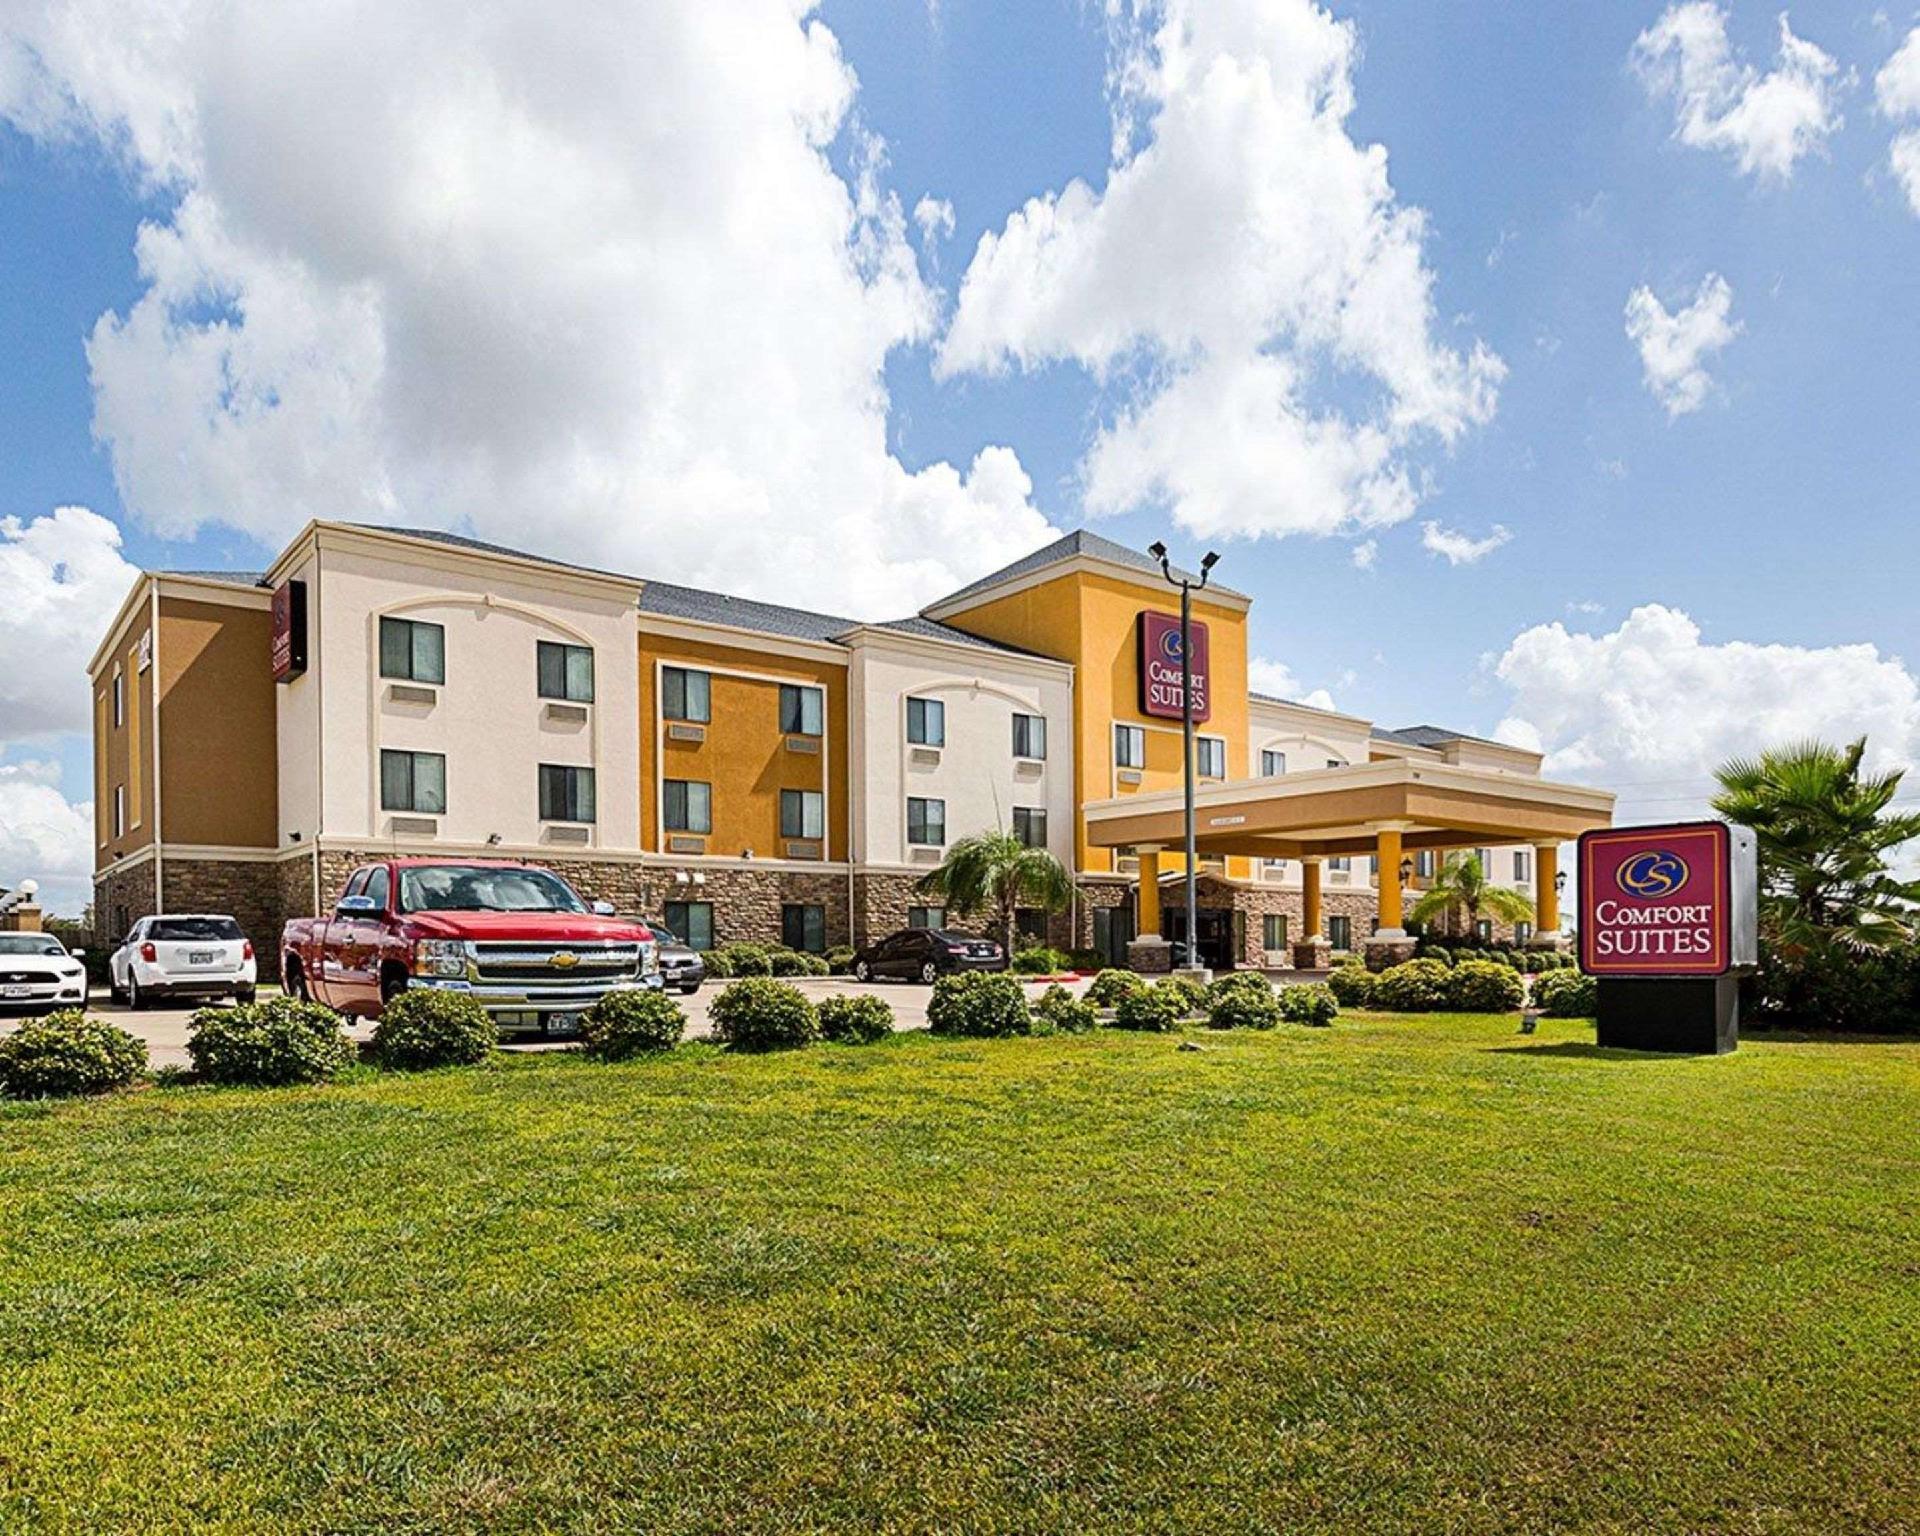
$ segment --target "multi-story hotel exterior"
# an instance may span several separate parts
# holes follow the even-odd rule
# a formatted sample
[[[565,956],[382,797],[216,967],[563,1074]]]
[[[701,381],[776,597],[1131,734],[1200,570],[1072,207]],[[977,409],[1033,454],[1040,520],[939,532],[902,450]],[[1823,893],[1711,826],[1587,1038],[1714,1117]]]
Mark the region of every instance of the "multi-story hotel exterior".
[[[104,940],[156,910],[231,910],[267,954],[284,918],[321,910],[350,866],[373,850],[523,857],[544,862],[629,913],[664,918],[701,945],[754,938],[820,949],[943,917],[914,888],[959,836],[1003,827],[1053,851],[1076,876],[1071,910],[1022,918],[1034,933],[1121,959],[1138,930],[1175,932],[1185,914],[1160,908],[1159,885],[1181,872],[1161,828],[1181,782],[1181,725],[1140,688],[1147,616],[1176,612],[1177,600],[1147,557],[1080,531],[908,618],[870,624],[574,566],[443,534],[323,522],[309,525],[265,573],[153,572],[136,583],[93,659],[97,828],[96,923]],[[1208,712],[1197,746],[1202,800],[1293,807],[1257,839],[1243,810],[1214,815],[1201,851],[1201,950],[1216,964],[1285,964],[1306,940],[1341,948],[1362,944],[1384,914],[1397,934],[1401,885],[1419,886],[1443,848],[1484,846],[1494,880],[1536,895],[1543,931],[1556,927],[1553,856],[1561,837],[1608,819],[1610,795],[1540,782],[1535,754],[1431,727],[1384,732],[1362,718],[1257,695],[1247,688],[1246,596],[1211,587],[1194,604],[1208,635]],[[1345,817],[1364,802],[1379,814],[1348,826],[1300,819],[1335,791]],[[1456,801],[1406,799],[1445,778]]]

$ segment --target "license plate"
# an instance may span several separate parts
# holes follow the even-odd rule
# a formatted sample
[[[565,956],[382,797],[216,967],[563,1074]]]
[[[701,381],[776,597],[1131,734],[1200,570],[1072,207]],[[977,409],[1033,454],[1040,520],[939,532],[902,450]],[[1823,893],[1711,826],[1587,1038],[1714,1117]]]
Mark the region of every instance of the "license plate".
[[[580,1013],[556,1013],[545,1015],[543,1022],[544,1032],[550,1036],[571,1035],[578,1031],[581,1017]]]
[[[0,986],[0,999],[24,999],[30,995],[31,990],[29,986],[8,984],[10,985]]]
[[[187,958],[189,964],[198,965],[209,965],[215,962],[217,957],[214,951],[189,951]]]

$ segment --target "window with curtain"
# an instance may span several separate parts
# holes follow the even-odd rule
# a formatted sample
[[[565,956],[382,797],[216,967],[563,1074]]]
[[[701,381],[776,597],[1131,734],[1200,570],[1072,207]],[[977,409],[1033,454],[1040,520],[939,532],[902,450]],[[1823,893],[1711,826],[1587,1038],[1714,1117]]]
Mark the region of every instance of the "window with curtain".
[[[667,831],[704,834],[711,834],[711,785],[702,781],[666,780],[663,786],[663,807]]]
[[[1141,727],[1126,725],[1116,725],[1114,740],[1115,762],[1117,767],[1125,769],[1139,769],[1145,767],[1145,731]]]
[[[910,697],[906,700],[907,714],[907,735],[910,744],[939,747],[945,745],[944,714],[944,703],[938,700]]]
[[[711,721],[710,675],[704,671],[665,666],[661,672],[661,711],[664,718],[692,723],[707,723]]]
[[[786,948],[812,954],[824,953],[826,948],[825,906],[816,904],[785,904],[782,908],[782,942]]]
[[[788,735],[821,736],[824,729],[824,694],[821,688],[783,683],[780,688],[780,730]]]
[[[909,844],[919,846],[940,846],[945,844],[945,802],[941,799],[910,797],[907,803],[908,818],[907,837]]]
[[[819,791],[784,789],[780,793],[780,813],[781,835],[786,838],[801,839],[821,839],[824,835],[824,793]]]
[[[594,697],[593,651],[588,647],[542,640],[537,642],[537,688],[539,697],[570,702],[591,703]]]
[[[1020,713],[1012,715],[1013,755],[1018,758],[1043,760],[1047,757],[1046,721],[1044,717]]]
[[[1261,752],[1261,772],[1263,777],[1272,777],[1283,776],[1287,770],[1287,757],[1285,752],[1268,749]]]
[[[1015,807],[1012,813],[1012,829],[1016,837],[1027,847],[1042,848],[1047,844],[1047,811],[1041,808]]]
[[[667,902],[663,914],[667,927],[690,948],[700,952],[713,948],[713,910],[710,902]]]
[[[419,814],[444,814],[446,810],[446,757],[442,754],[383,749],[380,755],[382,810]]]
[[[592,768],[542,764],[538,770],[539,816],[541,820],[580,823],[595,822],[595,776]]]
[[[1202,736],[1196,738],[1196,771],[1199,776],[1224,779],[1226,775],[1226,743],[1223,738]]]
[[[445,628],[439,624],[382,616],[379,625],[380,674],[383,678],[441,685],[445,680]]]

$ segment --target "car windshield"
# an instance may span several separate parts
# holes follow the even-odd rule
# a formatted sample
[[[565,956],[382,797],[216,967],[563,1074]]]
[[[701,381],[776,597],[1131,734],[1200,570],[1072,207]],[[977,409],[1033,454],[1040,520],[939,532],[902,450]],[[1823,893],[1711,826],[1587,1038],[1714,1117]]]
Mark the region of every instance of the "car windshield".
[[[234,919],[222,917],[174,917],[154,920],[149,924],[147,938],[157,940],[197,942],[242,940],[243,934]]]
[[[584,913],[589,909],[569,885],[548,871],[531,868],[439,865],[402,868],[400,875],[400,912],[443,911],[472,911]]]
[[[60,941],[51,935],[37,934],[0,934],[0,955],[51,956],[63,956],[66,952]]]
[[[685,941],[664,922],[653,918],[647,918],[644,925],[652,932],[656,940],[666,943],[684,945]]]

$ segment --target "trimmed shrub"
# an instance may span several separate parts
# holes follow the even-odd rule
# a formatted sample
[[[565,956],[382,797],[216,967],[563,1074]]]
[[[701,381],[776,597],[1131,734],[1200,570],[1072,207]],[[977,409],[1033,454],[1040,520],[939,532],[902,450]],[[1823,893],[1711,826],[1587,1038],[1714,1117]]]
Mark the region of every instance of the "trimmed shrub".
[[[1532,1003],[1548,1016],[1562,1018],[1581,1018],[1594,1016],[1597,1005],[1597,988],[1594,979],[1572,970],[1556,969],[1537,978],[1532,991]]]
[[[720,952],[724,959],[727,975],[735,977],[764,977],[772,975],[771,953],[766,946],[750,943],[736,943],[725,946]]]
[[[1261,986],[1258,990],[1245,986],[1235,986],[1223,990],[1216,983],[1207,1016],[1208,1026],[1215,1029],[1273,1029],[1282,1018],[1280,999],[1264,978],[1259,978]]]
[[[497,1025],[478,1000],[468,994],[434,989],[404,990],[385,1005],[372,1039],[372,1056],[383,1067],[400,1071],[475,1064],[486,1059],[498,1042]]]
[[[1071,969],[1071,960],[1065,952],[1046,946],[1038,946],[1017,952],[1011,959],[1011,967],[1015,972],[1038,975],[1057,974]]]
[[[1158,987],[1171,989],[1182,998],[1188,1016],[1205,1015],[1209,1005],[1209,993],[1206,985],[1193,978],[1176,974],[1164,978],[1154,985]]]
[[[1033,1018],[1020,982],[1008,973],[962,972],[944,976],[935,982],[928,1006],[929,1029],[936,1034],[966,1037],[993,1038],[1031,1034]]]
[[[782,947],[775,947],[767,951],[768,974],[781,978],[827,976],[831,971],[824,957]]]
[[[1388,969],[1374,977],[1373,1006],[1390,1012],[1416,1012],[1431,1011],[1445,1006],[1449,971],[1447,967],[1432,959],[1416,959]]]
[[[228,1009],[202,1008],[189,1021],[187,1049],[198,1077],[210,1083],[279,1086],[325,1082],[357,1061],[357,1049],[344,1033],[340,1016],[323,1005],[280,996]]]
[[[1174,1032],[1191,1011],[1186,991],[1165,981],[1124,994],[1116,1005],[1115,1027],[1127,1030],[1151,1032]]]
[[[1315,1027],[1326,1027],[1331,1025],[1339,1013],[1339,1003],[1328,986],[1320,984],[1288,986],[1279,995],[1279,1012],[1286,1022]]]
[[[826,959],[829,975],[843,975],[850,974],[856,957],[856,952],[851,946],[836,946],[827,952]]]
[[[1338,967],[1330,973],[1326,985],[1339,1004],[1344,1007],[1364,1008],[1372,1005],[1376,992],[1377,976],[1363,967]]]
[[[1455,1011],[1474,1013],[1499,1013],[1519,1010],[1524,1000],[1524,985],[1518,973],[1509,965],[1496,961],[1467,962],[1457,967],[1447,976],[1445,1006]]]
[[[1432,959],[1450,967],[1456,958],[1450,949],[1440,944],[1422,941],[1416,950],[1416,958]]]
[[[672,1049],[681,1039],[687,1022],[683,1008],[660,990],[625,988],[607,994],[594,1003],[583,1016],[581,1032],[586,1053],[605,1061],[620,1061],[646,1054]]]
[[[892,1008],[885,1000],[870,995],[836,996],[822,998],[815,1006],[821,1033],[826,1039],[848,1044],[866,1044],[887,1038],[893,1033],[894,1015]]]
[[[725,951],[720,949],[713,949],[702,953],[701,958],[703,963],[705,979],[710,980],[728,979],[734,975],[731,962]]]
[[[1053,1030],[1062,1033],[1085,1033],[1097,1028],[1099,1023],[1098,1011],[1091,1002],[1074,996],[1065,986],[1055,983],[1048,987],[1034,1005],[1035,1018],[1045,1021]]]
[[[1081,972],[1089,972],[1098,971],[1104,963],[1103,957],[1099,951],[1091,949],[1077,949],[1069,951],[1069,961],[1072,969]]]
[[[103,1020],[87,1017],[81,1009],[66,1009],[23,1023],[11,1036],[0,1040],[0,1093],[15,1099],[98,1094],[125,1088],[139,1079],[147,1067],[146,1047],[133,1036]]]
[[[1111,968],[1099,971],[1090,984],[1085,995],[1087,1001],[1099,1008],[1112,1008],[1117,1006],[1122,997],[1146,990],[1148,984],[1144,977],[1130,970]]]
[[[715,997],[708,1011],[716,1038],[738,1050],[764,1050],[806,1046],[820,1037],[820,1023],[816,1006],[793,985],[765,976],[750,976],[731,982]]]
[[[1235,992],[1244,992],[1255,995],[1271,995],[1274,987],[1263,972],[1247,970],[1229,972],[1215,979],[1208,991],[1209,1004],[1216,1002],[1223,996]]]

